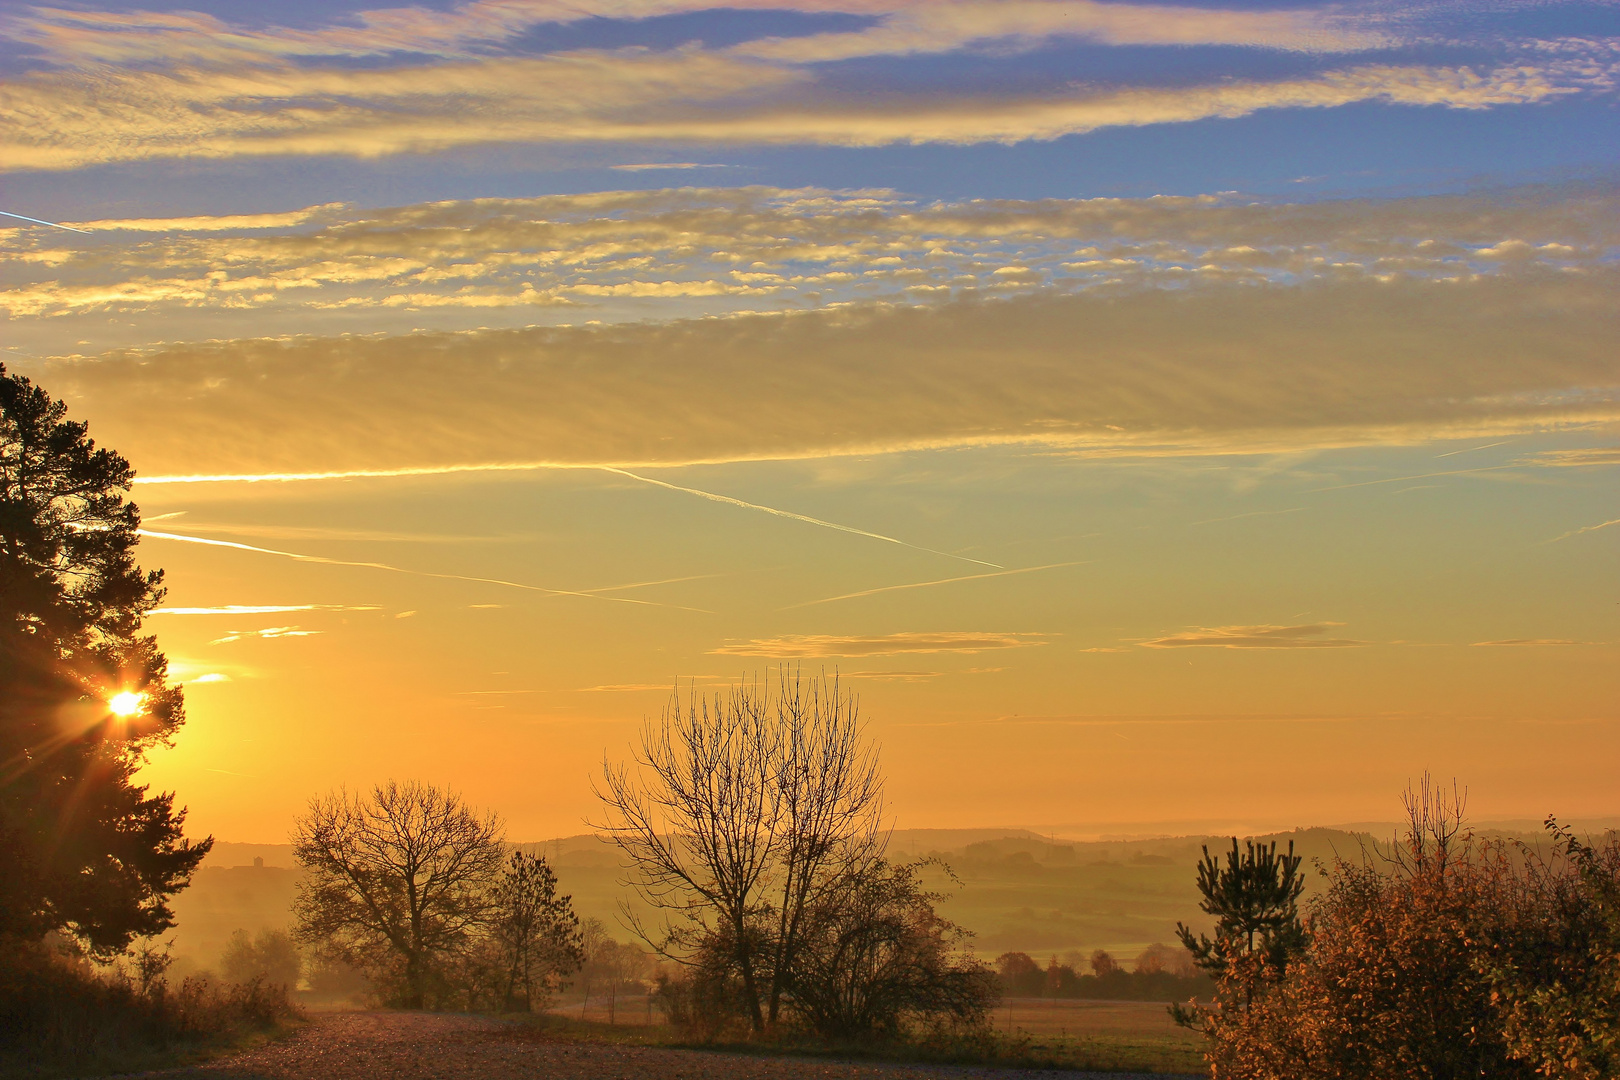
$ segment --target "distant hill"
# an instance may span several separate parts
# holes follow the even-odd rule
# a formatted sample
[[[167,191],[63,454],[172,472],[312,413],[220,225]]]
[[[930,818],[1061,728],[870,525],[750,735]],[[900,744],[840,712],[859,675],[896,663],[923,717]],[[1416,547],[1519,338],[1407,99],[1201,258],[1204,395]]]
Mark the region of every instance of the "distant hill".
[[[948,865],[960,882],[931,871],[931,886],[950,895],[942,912],[975,933],[974,948],[988,959],[1007,951],[1023,951],[1039,958],[1104,948],[1126,961],[1154,942],[1172,943],[1178,920],[1203,930],[1206,919],[1197,908],[1196,867],[1205,844],[1217,855],[1230,844],[1230,836],[1185,836],[1075,841],[1023,828],[895,830],[888,849],[894,859],[934,857]],[[287,927],[298,873],[288,845],[266,845],[218,842],[191,885],[173,900],[179,924],[172,934],[175,954],[203,967],[214,964],[233,930]],[[660,917],[620,884],[624,877],[617,849],[599,837],[585,834],[517,845],[548,857],[581,917],[599,917],[620,939],[629,940],[620,905],[654,926]],[[1358,859],[1363,848],[1392,837],[1394,826],[1372,822],[1367,829],[1311,828],[1256,837],[1285,849],[1291,840],[1308,863],[1331,863],[1336,856]],[[1476,825],[1479,834],[1539,840],[1540,829],[1533,821]],[[1600,832],[1611,822],[1572,822],[1580,832]],[[1321,879],[1312,873],[1309,887]]]

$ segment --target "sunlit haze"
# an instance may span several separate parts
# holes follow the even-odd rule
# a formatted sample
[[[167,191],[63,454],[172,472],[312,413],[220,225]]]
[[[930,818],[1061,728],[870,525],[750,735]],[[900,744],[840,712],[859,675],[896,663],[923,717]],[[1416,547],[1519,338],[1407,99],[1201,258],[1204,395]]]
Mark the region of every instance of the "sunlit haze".
[[[137,469],[141,565],[166,571],[168,598],[146,621],[186,690],[187,723],[141,774],[189,809],[189,833],[275,845],[314,794],[398,777],[441,783],[502,816],[514,841],[574,835],[599,818],[591,784],[680,686],[712,691],[788,664],[839,675],[881,746],[890,815],[900,828],[1024,827],[1064,837],[1277,829],[1393,819],[1401,790],[1424,771],[1464,784],[1482,820],[1612,817],[1620,739],[1620,142],[1615,137],[1620,11],[1612,2],[1130,4],[1072,0],[477,0],[384,8],[346,2],[157,1],[65,7],[6,5],[0,26],[0,361],[44,387]]]

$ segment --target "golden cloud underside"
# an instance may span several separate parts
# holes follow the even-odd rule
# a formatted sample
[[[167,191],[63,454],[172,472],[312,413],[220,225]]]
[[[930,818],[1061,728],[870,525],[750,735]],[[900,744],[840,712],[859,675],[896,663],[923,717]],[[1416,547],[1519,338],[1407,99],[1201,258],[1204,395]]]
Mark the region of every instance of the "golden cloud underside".
[[[290,56],[373,56],[396,52],[471,57],[540,23],[572,23],[591,18],[640,19],[714,9],[711,0],[474,0],[444,11],[412,7],[376,8],[352,13],[339,24],[302,29],[235,27],[214,16],[192,12],[89,12],[36,6],[0,22],[7,35],[39,48],[59,64],[82,65],[184,59],[217,63],[249,63]],[[1064,0],[730,0],[727,8],[868,15],[880,20],[866,30],[751,41],[731,51],[803,62],[864,56],[946,51],[977,41],[998,41],[1002,48],[1029,47],[1049,37],[1081,38],[1112,44],[1218,44],[1324,52],[1366,49],[1396,43],[1379,20],[1311,10],[1252,12],[1208,10],[1183,6]]]
[[[94,424],[98,437],[137,456],[146,475],[212,472],[314,471],[530,461],[573,465],[726,461],[1023,442],[1096,449],[1245,450],[1393,442],[1599,423],[1620,417],[1616,271],[1433,282],[1353,283],[1075,294],[909,308],[877,306],[648,324],[350,338],[235,341],[52,362],[42,375]]]
[[[378,313],[445,307],[529,309],[554,305],[746,303],[756,310],[812,300],[929,297],[973,287],[1005,292],[1066,283],[1083,285],[1418,277],[1601,269],[1620,240],[1620,207],[1611,191],[1596,187],[1396,200],[1347,200],[1310,204],[1244,204],[1213,198],[990,200],[922,204],[887,193],[751,188],[688,189],[434,203],[367,211],[327,205],[279,215],[75,222],[99,236],[91,243],[55,230],[0,229],[0,310],[16,316],[162,311],[174,318],[203,309]]]

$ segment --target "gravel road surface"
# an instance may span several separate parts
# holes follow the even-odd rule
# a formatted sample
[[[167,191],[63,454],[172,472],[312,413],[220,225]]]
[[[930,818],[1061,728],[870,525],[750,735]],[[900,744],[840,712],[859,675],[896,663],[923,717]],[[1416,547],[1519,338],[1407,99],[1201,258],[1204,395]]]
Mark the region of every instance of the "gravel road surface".
[[[1150,1080],[1146,1075],[1046,1072],[949,1066],[916,1066],[779,1058],[757,1058],[735,1054],[636,1046],[596,1045],[564,1041],[533,1027],[470,1016],[393,1012],[360,1012],[318,1015],[291,1036],[270,1045],[199,1067],[144,1075],[155,1080],[375,1080],[644,1080],[992,1080],[1081,1080]]]

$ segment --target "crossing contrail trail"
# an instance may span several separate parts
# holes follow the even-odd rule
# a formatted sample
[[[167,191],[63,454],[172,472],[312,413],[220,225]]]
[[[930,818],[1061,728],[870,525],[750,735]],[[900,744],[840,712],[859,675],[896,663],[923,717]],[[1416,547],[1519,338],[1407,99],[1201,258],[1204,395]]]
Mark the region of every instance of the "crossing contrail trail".
[[[90,231],[67,226],[62,224],[4,211],[0,211],[0,215],[42,225],[82,234],[90,235]]]
[[[927,553],[997,569],[1004,568],[1000,564],[928,548],[885,535],[727,496],[662,481],[613,466],[543,462],[518,462],[462,465],[405,467],[394,469],[363,469],[321,472],[250,474],[220,474],[172,475],[135,478],[134,483],[140,485],[234,482],[252,483],[443,476],[480,472],[565,471],[594,470],[620,475],[643,483],[697,496],[704,499],[889,543]]]
[[[633,473],[624,469],[610,466],[594,466],[599,470],[621,475],[645,483],[675,491],[691,494],[712,501],[732,505],[851,534],[861,536],[944,557],[1000,569],[998,564],[928,548],[891,537],[857,528],[697,489],[681,486]]]
[[[375,569],[414,576],[497,585],[554,596],[577,596],[633,605],[667,607],[709,614],[707,610],[621,597],[600,595],[604,593],[668,582],[642,582],[593,590],[561,590],[494,578],[412,570],[375,562],[341,560],[259,547],[235,542],[140,529],[138,533],[142,536],[274,555],[310,563]],[[690,578],[667,579],[670,583]]]

